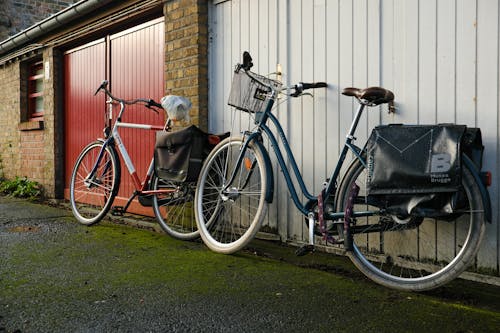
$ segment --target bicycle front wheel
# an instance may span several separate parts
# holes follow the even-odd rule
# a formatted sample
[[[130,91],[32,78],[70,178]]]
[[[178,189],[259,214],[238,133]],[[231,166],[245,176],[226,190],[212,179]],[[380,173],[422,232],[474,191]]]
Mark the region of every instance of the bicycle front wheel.
[[[103,149],[103,142],[97,141],[85,147],[77,159],[72,173],[70,187],[70,204],[74,215],[81,224],[90,225],[99,222],[108,212],[119,189],[120,169],[119,162],[113,149],[108,146]]]
[[[355,265],[368,277],[378,283],[388,287],[401,290],[418,291],[433,289],[450,281],[464,271],[473,260],[478,250],[484,229],[484,211],[479,188],[470,170],[464,164],[462,174],[462,181],[460,213],[441,218],[425,218],[413,216],[404,217],[400,216],[380,215],[355,219],[355,223],[351,224],[353,243],[353,250],[346,252]],[[338,192],[337,211],[345,211],[353,184],[359,185],[359,193],[354,199],[353,212],[379,209],[370,205],[366,190],[366,169],[357,159],[349,168]],[[340,233],[343,234],[342,226]]]
[[[194,211],[194,204],[195,183],[179,183],[165,180],[155,177],[152,184],[154,190],[165,190],[164,194],[157,194],[153,196],[153,207],[155,215],[162,229],[169,235],[175,238],[183,240],[191,240],[199,237]]]
[[[265,200],[265,194],[267,187],[267,172],[262,151],[258,144],[251,142],[245,152],[238,167],[237,162],[243,146],[243,138],[232,138],[224,139],[209,155],[201,171],[195,196],[196,214],[196,220],[200,234],[205,244],[213,251],[226,254],[231,254],[243,248],[255,235],[259,229],[267,210],[267,204]]]

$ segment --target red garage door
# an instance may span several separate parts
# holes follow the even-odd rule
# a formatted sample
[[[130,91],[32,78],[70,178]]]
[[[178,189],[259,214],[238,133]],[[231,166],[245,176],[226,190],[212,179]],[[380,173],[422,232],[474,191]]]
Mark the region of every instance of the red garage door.
[[[93,95],[103,79],[109,80],[111,91],[115,96],[126,99],[143,98],[152,98],[159,101],[164,91],[163,69],[164,59],[164,19],[157,19],[66,52],[64,59],[65,71],[65,197],[69,199],[69,186],[72,168],[82,148],[95,139],[101,137],[104,123],[105,98],[103,94]],[[139,177],[143,178],[151,160],[154,144],[154,132],[137,129],[122,129],[120,134],[135,166]],[[163,125],[165,117],[163,113],[157,114],[144,107],[130,106],[127,110],[122,120],[128,122]],[[134,190],[133,183],[122,160],[122,178],[118,195],[114,205],[123,205]],[[152,209],[144,209],[138,204],[133,204],[129,210],[133,212],[151,215]]]

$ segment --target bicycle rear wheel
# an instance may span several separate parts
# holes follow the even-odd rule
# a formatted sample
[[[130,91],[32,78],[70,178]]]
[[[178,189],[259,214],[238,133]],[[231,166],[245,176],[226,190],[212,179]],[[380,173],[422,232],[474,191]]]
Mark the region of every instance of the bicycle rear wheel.
[[[201,236],[206,245],[213,251],[226,254],[231,254],[243,248],[256,234],[267,211],[267,204],[265,200],[265,194],[267,187],[267,172],[262,151],[256,143],[250,143],[243,157],[241,165],[235,170],[237,160],[243,145],[242,138],[233,138],[224,139],[209,155],[201,171],[195,196],[195,209],[197,225]],[[235,174],[234,180],[229,185],[228,182],[234,170]]]
[[[357,218],[351,226],[353,242],[353,249],[347,253],[355,265],[369,278],[382,285],[401,290],[420,291],[432,289],[442,285],[455,278],[469,266],[478,250],[484,229],[484,212],[479,188],[470,171],[464,164],[462,178],[462,188],[464,195],[463,206],[460,210],[460,215],[440,219],[436,218],[406,217],[385,215]],[[379,209],[368,204],[366,192],[366,169],[357,159],[349,168],[339,190],[337,210],[345,210],[352,187],[355,182],[359,187],[359,192],[354,201],[353,212]]]
[[[155,177],[152,183],[153,190],[171,190],[171,193],[159,194],[153,196],[153,207],[155,215],[161,227],[166,233],[175,238],[183,240],[191,240],[199,237],[199,233],[196,224],[194,209],[194,196],[196,183],[178,183],[162,179]]]
[[[103,150],[103,142],[97,141],[90,144],[84,148],[77,159],[72,173],[70,187],[70,204],[74,215],[81,224],[90,225],[99,222],[108,212],[119,189],[120,170],[120,166],[114,150],[108,146]],[[95,173],[91,173],[95,166]],[[101,158],[99,158],[101,150],[102,152]]]

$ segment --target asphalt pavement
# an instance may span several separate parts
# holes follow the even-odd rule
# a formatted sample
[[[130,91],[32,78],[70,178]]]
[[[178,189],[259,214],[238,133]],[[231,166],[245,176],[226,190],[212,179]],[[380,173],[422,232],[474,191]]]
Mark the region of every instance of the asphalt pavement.
[[[228,256],[210,252],[200,241],[190,242],[177,241],[158,231],[153,221],[140,218],[134,227],[114,221],[105,221],[90,227],[79,225],[66,207],[35,203],[0,196],[0,332],[298,332],[500,332],[500,287],[459,279],[441,288],[426,293],[405,293],[381,287],[364,278],[346,258],[318,252],[299,258],[295,257],[293,247],[270,241],[254,241],[247,250]]]

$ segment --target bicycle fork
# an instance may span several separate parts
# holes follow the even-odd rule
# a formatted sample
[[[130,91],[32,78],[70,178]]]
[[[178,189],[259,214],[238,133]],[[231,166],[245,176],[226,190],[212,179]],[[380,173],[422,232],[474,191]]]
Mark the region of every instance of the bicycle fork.
[[[248,148],[250,141],[256,136],[250,136],[245,142],[241,148],[237,157],[235,166],[232,170],[230,177],[226,184],[221,191],[221,196],[224,201],[230,200],[234,201],[239,195],[239,191],[245,188],[248,184],[252,175],[257,162],[256,160],[251,161],[249,157],[245,157],[245,154]],[[238,172],[243,166],[248,172],[243,180],[238,187],[230,187],[235,180]],[[228,156],[225,167],[227,172],[229,160],[229,151]]]
[[[102,180],[97,177],[97,170],[100,163],[104,155],[105,150],[111,141],[107,140],[103,143],[103,144],[100,151],[98,156],[94,164],[92,169],[86,177],[84,181],[84,183],[89,189],[93,187],[94,186],[98,186],[102,185]],[[110,161],[108,161],[105,165],[105,166],[102,172],[103,175],[106,174],[110,167]]]

